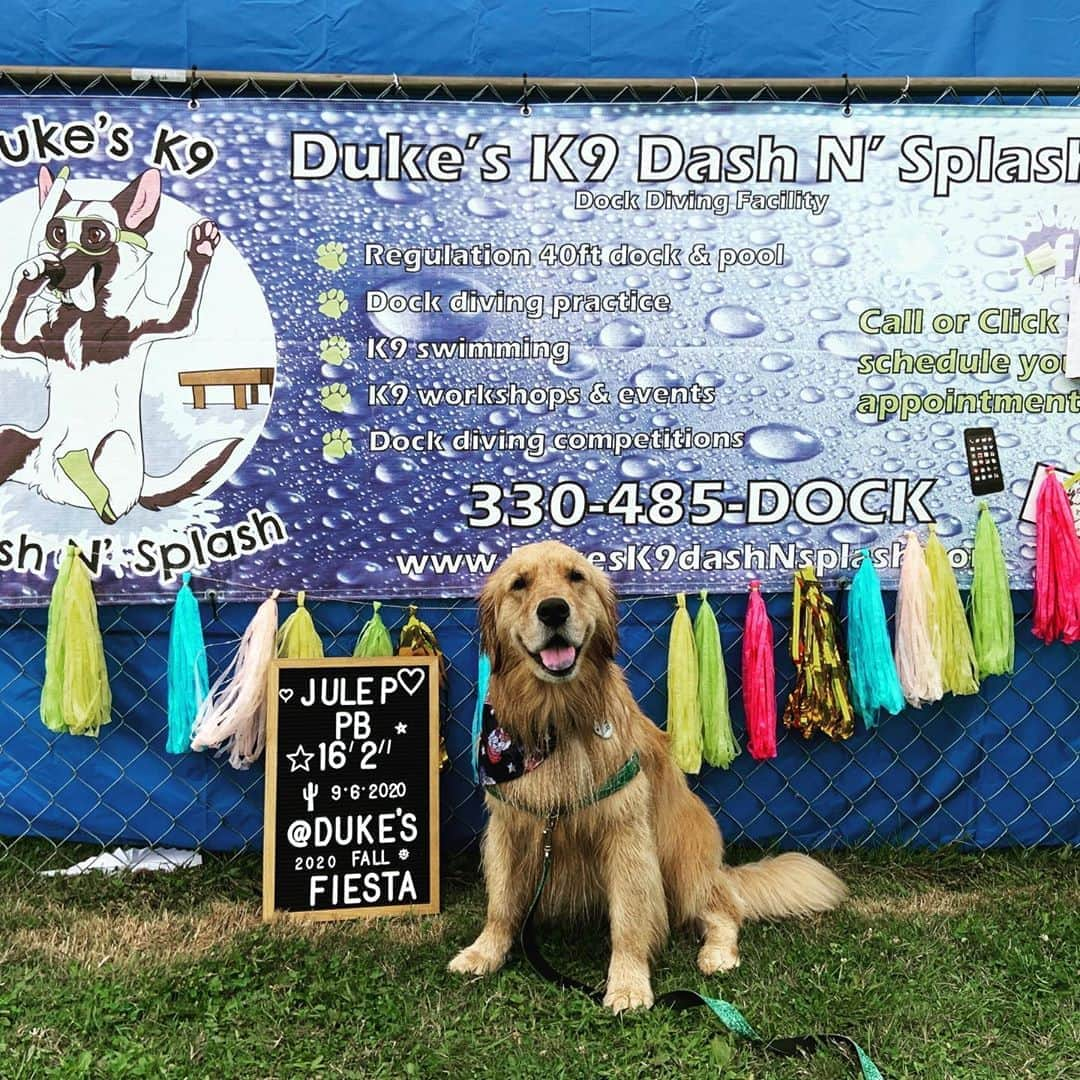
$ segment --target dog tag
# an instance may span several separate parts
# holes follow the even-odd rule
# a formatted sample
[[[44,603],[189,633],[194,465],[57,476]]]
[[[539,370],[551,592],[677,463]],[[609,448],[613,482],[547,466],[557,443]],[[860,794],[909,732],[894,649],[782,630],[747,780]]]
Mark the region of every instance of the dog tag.
[[[596,735],[603,739],[610,739],[614,733],[613,725],[608,720],[594,724],[594,731]]]

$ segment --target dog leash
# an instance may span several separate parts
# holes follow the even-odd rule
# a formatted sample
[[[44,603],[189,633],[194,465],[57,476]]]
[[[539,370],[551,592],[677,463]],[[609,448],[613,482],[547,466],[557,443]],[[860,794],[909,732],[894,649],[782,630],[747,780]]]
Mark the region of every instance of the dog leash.
[[[679,1012],[704,1006],[731,1032],[754,1043],[762,1050],[784,1056],[812,1053],[825,1047],[837,1047],[859,1064],[862,1080],[884,1080],[882,1073],[858,1043],[849,1036],[833,1033],[808,1034],[767,1039],[760,1035],[731,1003],[687,989],[677,989],[663,993],[653,1003]],[[520,931],[519,944],[529,964],[544,979],[561,988],[580,991],[597,1004],[602,1004],[602,995],[594,988],[557,970],[544,956],[538,944],[534,922],[539,903],[550,874],[555,826],[564,814],[596,803],[619,790],[638,774],[640,766],[636,752],[626,764],[580,804],[565,810],[554,810],[545,815],[511,802],[491,787],[488,792],[507,804],[546,820],[541,838],[543,859],[540,878]]]

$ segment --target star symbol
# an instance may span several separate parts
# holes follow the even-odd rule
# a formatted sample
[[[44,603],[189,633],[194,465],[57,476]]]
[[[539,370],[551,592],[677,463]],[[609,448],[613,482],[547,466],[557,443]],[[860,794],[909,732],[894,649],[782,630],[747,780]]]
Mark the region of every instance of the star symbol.
[[[407,732],[407,726],[404,722],[400,722],[395,726],[395,730],[398,735],[405,735]]]
[[[507,772],[512,775],[516,770],[515,766],[511,761],[507,765]]]
[[[399,859],[402,861],[406,861],[410,857],[410,853],[408,849],[403,848],[399,850]]]
[[[315,755],[304,750],[302,744],[298,744],[297,749],[291,754],[285,756],[291,763],[290,774],[299,771],[310,772],[309,767],[310,761]]]

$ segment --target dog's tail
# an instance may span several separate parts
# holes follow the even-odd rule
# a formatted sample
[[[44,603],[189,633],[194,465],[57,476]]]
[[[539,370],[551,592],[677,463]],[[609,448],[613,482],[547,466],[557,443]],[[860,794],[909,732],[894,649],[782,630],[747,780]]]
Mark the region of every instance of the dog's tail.
[[[838,906],[847,896],[847,888],[839,877],[819,862],[803,854],[787,853],[737,867],[724,867],[725,883],[734,894],[742,909],[744,917],[751,919],[774,919],[826,911]]]
[[[214,475],[220,471],[242,439],[232,438],[209,443],[192,453],[173,471],[162,476],[146,475],[139,503],[147,509],[156,510],[171,506],[197,493]]]

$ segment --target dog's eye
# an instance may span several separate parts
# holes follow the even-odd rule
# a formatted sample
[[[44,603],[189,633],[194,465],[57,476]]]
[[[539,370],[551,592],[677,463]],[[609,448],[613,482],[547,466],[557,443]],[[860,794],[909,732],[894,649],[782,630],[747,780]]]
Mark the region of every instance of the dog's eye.
[[[579,569],[573,569],[569,571],[568,576],[569,581],[573,583],[578,583],[585,580],[585,576]]]
[[[526,578],[522,576],[517,576],[511,584],[510,588],[515,591],[523,590],[527,586],[527,582]]]

